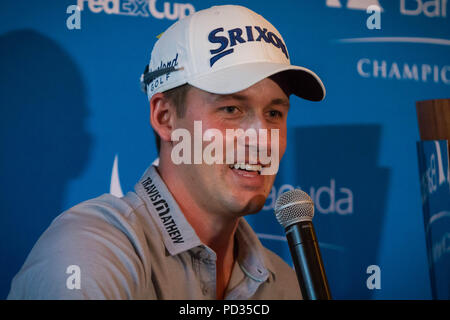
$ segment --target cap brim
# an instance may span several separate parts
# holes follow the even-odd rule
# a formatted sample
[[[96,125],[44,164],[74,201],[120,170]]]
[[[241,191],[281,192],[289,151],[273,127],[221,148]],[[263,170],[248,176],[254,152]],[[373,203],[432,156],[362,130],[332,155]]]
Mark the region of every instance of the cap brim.
[[[324,99],[326,92],[325,88],[320,78],[312,71],[304,67],[266,62],[256,62],[237,65],[222,69],[191,79],[188,83],[193,86],[205,91],[217,94],[232,94],[246,89],[266,78],[282,72],[288,83],[290,92],[302,98],[313,101],[320,101]]]

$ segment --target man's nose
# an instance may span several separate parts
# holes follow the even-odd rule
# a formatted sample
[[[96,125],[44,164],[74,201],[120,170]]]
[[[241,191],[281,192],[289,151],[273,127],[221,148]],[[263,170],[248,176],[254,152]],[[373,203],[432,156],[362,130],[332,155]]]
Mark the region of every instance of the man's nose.
[[[271,127],[263,115],[254,115],[247,120],[244,124],[242,128],[245,131],[249,129],[255,130],[256,134],[256,139],[246,139],[245,146],[249,153],[255,155],[259,152],[263,152],[270,157],[271,147]]]
[[[243,130],[251,128],[256,130],[257,131],[260,129],[268,129],[268,125],[267,121],[264,116],[265,115],[259,114],[261,113],[254,112],[243,121],[242,126],[245,129]]]

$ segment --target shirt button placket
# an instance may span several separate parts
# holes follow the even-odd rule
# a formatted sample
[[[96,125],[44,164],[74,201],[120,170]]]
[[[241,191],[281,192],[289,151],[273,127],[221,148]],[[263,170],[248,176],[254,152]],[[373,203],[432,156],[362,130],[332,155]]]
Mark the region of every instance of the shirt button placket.
[[[215,298],[216,274],[216,270],[215,261],[211,258],[209,254],[205,249],[199,252],[198,258],[200,266],[201,289],[203,296],[208,297],[213,299]]]
[[[205,296],[207,296],[209,292],[209,290],[207,285],[204,281],[202,284],[202,294]]]

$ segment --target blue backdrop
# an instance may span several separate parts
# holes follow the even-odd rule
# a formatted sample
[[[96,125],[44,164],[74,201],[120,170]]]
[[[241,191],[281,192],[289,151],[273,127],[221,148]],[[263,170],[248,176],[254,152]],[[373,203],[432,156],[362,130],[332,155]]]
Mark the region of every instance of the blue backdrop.
[[[2,1],[0,5],[1,91],[0,234],[0,298],[6,297],[12,277],[17,273],[36,240],[59,213],[82,201],[111,191],[116,194],[130,190],[156,155],[153,133],[150,127],[148,101],[139,88],[139,77],[148,61],[157,36],[184,14],[219,4],[242,4],[261,14],[273,24],[284,37],[293,63],[311,68],[323,79],[328,94],[323,102],[315,103],[292,97],[289,125],[288,147],[277,179],[263,211],[248,218],[264,244],[291,263],[283,231],[273,216],[274,201],[280,193],[299,186],[311,195],[316,204],[315,224],[333,296],[340,299],[427,299],[431,297],[419,180],[416,142],[419,138],[414,101],[450,97],[450,11],[445,0],[391,0],[387,1],[339,0],[218,1],[108,0],[79,0],[81,11],[80,29],[68,29],[66,22],[72,16],[65,11],[78,0],[39,1]],[[364,8],[375,3],[382,7],[380,29],[369,29],[365,23],[370,16]],[[376,288],[366,285],[371,273],[366,270],[371,265],[379,266],[380,286]],[[113,175],[114,158],[117,165]]]

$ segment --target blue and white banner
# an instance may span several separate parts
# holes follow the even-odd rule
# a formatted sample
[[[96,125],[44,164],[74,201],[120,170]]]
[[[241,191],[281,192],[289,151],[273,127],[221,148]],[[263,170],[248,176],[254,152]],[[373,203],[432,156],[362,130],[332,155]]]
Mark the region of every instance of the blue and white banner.
[[[283,231],[276,221],[272,210],[279,194],[290,189],[300,187],[312,196],[316,210],[314,221],[333,297],[339,299],[432,299],[423,219],[416,145],[419,136],[415,108],[415,101],[450,97],[450,4],[445,0],[282,0],[274,1],[240,0],[226,3],[243,5],[264,16],[282,35],[293,64],[307,67],[316,72],[325,84],[327,95],[324,101],[316,103],[292,97],[288,120],[288,145],[275,184],[263,210],[247,218],[264,243],[291,264],[291,259]],[[139,80],[158,36],[175,21],[191,13],[224,2],[209,0],[59,0],[17,1],[0,1],[1,22],[0,27],[1,68],[0,183],[0,299],[7,296],[12,278],[18,271],[37,239],[57,215],[80,202],[109,192],[120,195],[132,189],[147,167],[158,155],[149,121],[149,107],[146,95],[141,92]]]
[[[437,299],[450,299],[450,178],[449,155],[448,140],[440,140],[438,141],[421,141],[417,143],[422,194],[423,209],[425,232],[426,237],[432,289],[433,297]]]

